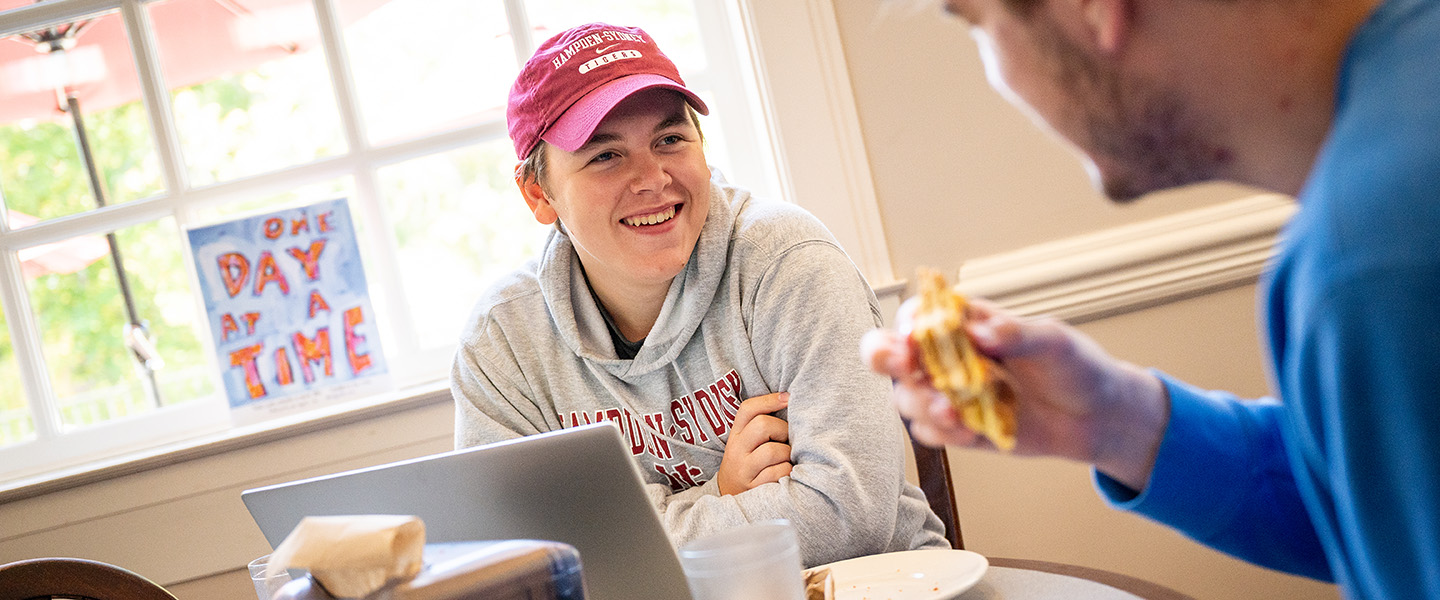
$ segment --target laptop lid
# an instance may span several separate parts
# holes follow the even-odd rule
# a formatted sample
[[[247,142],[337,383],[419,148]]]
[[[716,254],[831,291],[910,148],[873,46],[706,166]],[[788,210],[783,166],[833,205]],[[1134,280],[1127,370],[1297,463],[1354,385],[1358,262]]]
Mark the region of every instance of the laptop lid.
[[[427,543],[509,539],[552,540],[570,544],[579,551],[588,598],[595,600],[689,599],[690,593],[677,556],[643,490],[643,483],[616,426],[604,422],[378,466],[244,491],[242,499],[271,546],[276,547],[306,515],[391,514],[417,515],[425,522]]]

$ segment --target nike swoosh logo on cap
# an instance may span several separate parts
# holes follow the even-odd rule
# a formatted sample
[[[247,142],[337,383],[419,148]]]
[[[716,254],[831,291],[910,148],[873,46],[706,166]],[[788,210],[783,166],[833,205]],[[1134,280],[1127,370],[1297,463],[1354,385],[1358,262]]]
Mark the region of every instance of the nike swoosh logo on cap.
[[[618,43],[602,48],[595,49],[597,54],[601,54],[619,45]]]

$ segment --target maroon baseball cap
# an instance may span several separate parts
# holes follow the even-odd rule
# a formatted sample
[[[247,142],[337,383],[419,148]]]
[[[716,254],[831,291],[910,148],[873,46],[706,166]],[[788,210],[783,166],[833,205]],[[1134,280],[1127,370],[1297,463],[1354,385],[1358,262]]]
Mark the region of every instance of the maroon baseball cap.
[[[708,108],[698,96],[686,88],[673,62],[663,54],[650,36],[641,29],[598,23],[590,23],[572,28],[545,41],[523,67],[510,92],[507,110],[508,129],[518,158],[524,160],[541,139],[571,153],[587,142],[600,122],[617,104],[638,91],[657,87],[677,90],[701,114],[708,114]]]

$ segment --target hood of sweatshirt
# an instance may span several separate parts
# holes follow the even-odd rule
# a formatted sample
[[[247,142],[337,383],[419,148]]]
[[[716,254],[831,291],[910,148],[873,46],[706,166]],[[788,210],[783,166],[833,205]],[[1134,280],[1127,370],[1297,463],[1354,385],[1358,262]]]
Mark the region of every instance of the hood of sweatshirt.
[[[578,256],[567,234],[558,226],[547,240],[539,260],[538,278],[546,306],[566,346],[579,357],[619,378],[639,377],[672,363],[698,329],[720,286],[725,273],[734,225],[734,216],[750,198],[748,191],[730,186],[718,170],[712,168],[708,214],[695,247],[684,269],[672,280],[658,318],[633,360],[618,359],[605,321],[585,279]]]

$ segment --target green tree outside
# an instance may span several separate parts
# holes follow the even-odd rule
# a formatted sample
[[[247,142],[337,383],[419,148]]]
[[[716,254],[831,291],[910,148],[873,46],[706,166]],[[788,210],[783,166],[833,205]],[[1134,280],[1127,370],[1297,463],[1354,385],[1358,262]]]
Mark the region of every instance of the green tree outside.
[[[108,255],[73,273],[47,273],[25,281],[43,343],[45,359],[64,425],[83,426],[153,409],[153,405],[122,337],[128,319],[113,262]],[[116,231],[138,315],[149,329],[167,366],[157,373],[162,401],[168,405],[215,393],[208,371],[208,348],[199,340],[179,228],[169,218]],[[88,211],[96,207],[68,115],[55,120],[0,125],[0,188],[6,208],[47,220]],[[163,190],[148,121],[139,101],[87,115],[84,120],[109,204],[153,196]],[[33,429],[7,329],[0,341],[0,409],[0,446],[30,438]],[[198,85],[188,90],[224,113],[247,110],[251,94],[233,78]]]

